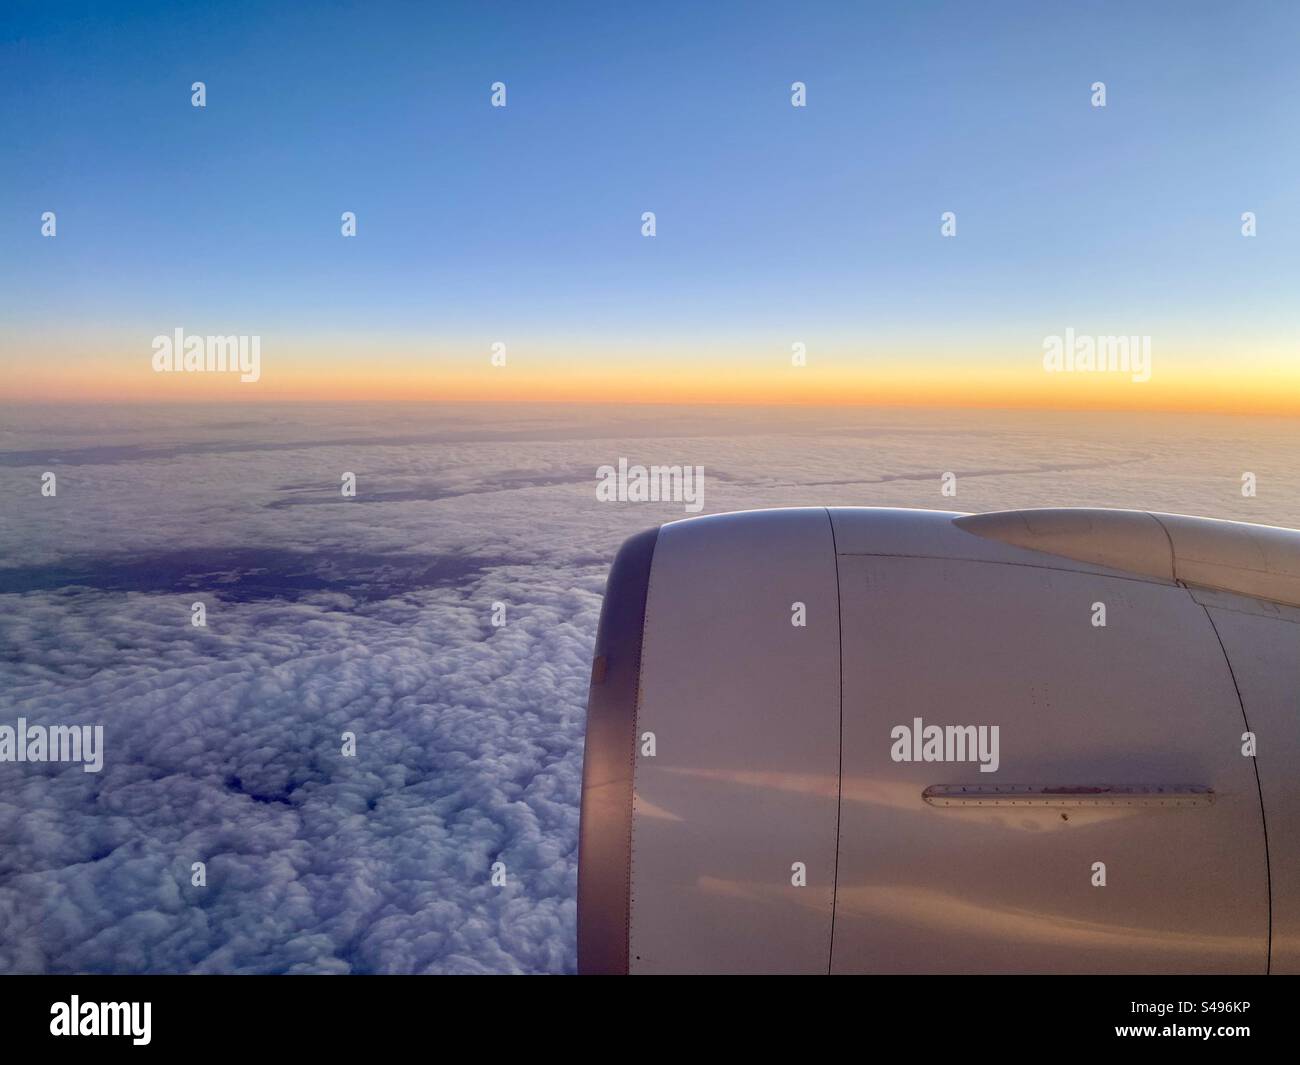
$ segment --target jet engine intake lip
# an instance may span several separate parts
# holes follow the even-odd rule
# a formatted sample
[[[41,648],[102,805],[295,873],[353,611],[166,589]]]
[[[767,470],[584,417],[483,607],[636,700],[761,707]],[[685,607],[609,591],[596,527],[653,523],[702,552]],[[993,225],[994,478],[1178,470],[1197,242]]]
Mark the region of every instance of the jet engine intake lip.
[[[582,782],[577,909],[577,950],[580,974],[626,974],[629,970],[629,949],[633,778],[642,646],[651,567],[659,531],[656,527],[628,538],[618,551],[609,573],[597,632],[589,692]]]

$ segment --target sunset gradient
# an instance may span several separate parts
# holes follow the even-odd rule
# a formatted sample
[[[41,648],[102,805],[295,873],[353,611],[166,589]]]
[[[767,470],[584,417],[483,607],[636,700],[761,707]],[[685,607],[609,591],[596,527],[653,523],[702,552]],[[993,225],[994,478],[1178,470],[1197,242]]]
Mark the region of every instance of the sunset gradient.
[[[382,346],[334,341],[300,350],[263,339],[260,381],[242,384],[237,373],[154,373],[148,351],[37,358],[6,380],[0,399],[21,402],[237,402],[444,401],[796,405],[939,406],[1300,414],[1300,359],[1283,349],[1237,356],[1229,363],[1203,353],[1153,354],[1151,380],[1136,382],[1121,373],[1047,373],[1040,352],[1033,350],[1013,357],[997,352],[883,354],[809,350],[807,366],[792,366],[790,353],[770,344],[767,350],[704,349],[696,358],[671,349],[660,352],[632,349],[617,356],[579,346],[508,349],[505,367],[490,365],[490,348],[445,347],[387,340]]]
[[[1293,56],[1300,11],[1285,3],[1254,6],[1245,32],[1235,11],[1209,4],[985,5],[670,4],[671,15],[512,5],[393,5],[387,18],[346,4],[317,10],[235,3],[216,11],[157,5],[17,5],[0,32],[0,400],[16,403],[403,400],[934,405],[1300,414],[1300,137],[1300,68]],[[210,374],[152,372],[150,339],[180,327],[194,334],[260,336],[263,374],[255,384]],[[1043,339],[1066,330],[1151,337],[1152,377],[1043,371]],[[508,85],[508,107],[490,106],[490,85]],[[1091,106],[1091,85],[1106,82],[1107,106]],[[807,107],[790,106],[794,82],[807,85]],[[357,236],[341,235],[342,212],[356,213]],[[194,81],[206,84],[206,107],[190,105]],[[643,212],[656,213],[656,236],[642,236]],[[57,216],[57,236],[42,236],[43,213]],[[941,215],[952,211],[957,235],[941,236]],[[490,363],[495,342],[508,349],[506,366]],[[793,344],[805,345],[807,366],[792,366]]]

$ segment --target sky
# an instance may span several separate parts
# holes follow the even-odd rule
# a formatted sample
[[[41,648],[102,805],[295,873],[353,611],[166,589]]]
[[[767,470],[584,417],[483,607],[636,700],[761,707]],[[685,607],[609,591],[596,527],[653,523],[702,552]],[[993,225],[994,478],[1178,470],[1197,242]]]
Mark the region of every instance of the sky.
[[[1294,4],[664,4],[16,4],[0,20],[0,397],[14,402],[406,399],[672,402],[973,404],[1300,413],[1300,190],[1300,67],[1294,61],[1300,14]],[[154,373],[151,339],[175,331],[261,337],[262,378],[244,385],[224,375]],[[1151,336],[1152,378],[1043,372],[1043,339],[1066,332]],[[356,213],[357,237],[340,235],[342,211]],[[807,107],[790,106],[793,82],[806,83]],[[206,108],[191,106],[192,82],[206,83]],[[956,236],[940,236],[942,212],[956,213]],[[506,84],[507,106],[491,107],[491,84]],[[56,212],[56,237],[41,236],[43,212]],[[1257,237],[1241,236],[1245,211],[1256,213]],[[1106,83],[1106,107],[1092,107],[1093,82]],[[493,343],[506,344],[507,366],[490,364]],[[806,345],[808,365],[791,366],[793,344]],[[642,236],[644,211],[656,213],[656,235]]]

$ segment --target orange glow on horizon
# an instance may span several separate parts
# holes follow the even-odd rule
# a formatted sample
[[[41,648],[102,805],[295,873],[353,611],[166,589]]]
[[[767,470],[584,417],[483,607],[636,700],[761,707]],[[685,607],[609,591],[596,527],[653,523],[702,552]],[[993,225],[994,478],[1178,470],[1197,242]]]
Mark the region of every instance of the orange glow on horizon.
[[[12,403],[377,402],[510,402],[939,407],[1208,412],[1300,416],[1300,367],[1257,367],[1250,371],[1158,366],[1149,381],[1135,382],[1122,373],[1047,373],[1036,367],[964,363],[933,366],[912,358],[865,366],[842,359],[801,367],[745,360],[705,364],[675,357],[615,365],[611,359],[512,357],[507,367],[492,367],[484,357],[433,360],[394,356],[271,359],[263,355],[260,381],[243,384],[231,373],[155,373],[138,361],[115,360],[110,370],[101,359],[86,367],[52,360],[9,373],[0,389],[0,401]]]

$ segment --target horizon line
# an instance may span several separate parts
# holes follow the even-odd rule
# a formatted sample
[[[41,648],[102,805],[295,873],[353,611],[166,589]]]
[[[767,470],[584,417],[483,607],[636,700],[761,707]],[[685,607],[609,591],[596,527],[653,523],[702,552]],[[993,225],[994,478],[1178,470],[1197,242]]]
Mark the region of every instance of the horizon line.
[[[1282,419],[1300,419],[1300,396],[1278,406],[1206,405],[1167,403],[1148,405],[1105,403],[1047,404],[1006,402],[892,401],[885,399],[870,401],[769,400],[700,398],[682,399],[524,398],[515,397],[487,398],[448,397],[408,398],[384,396],[326,398],[306,396],[249,396],[245,399],[228,393],[217,396],[66,398],[0,396],[0,407],[21,408],[52,407],[171,407],[292,405],[297,406],[523,406],[556,407],[793,409],[832,410],[999,411],[1018,413],[1114,414],[1135,415],[1209,415],[1227,417],[1262,417]]]

